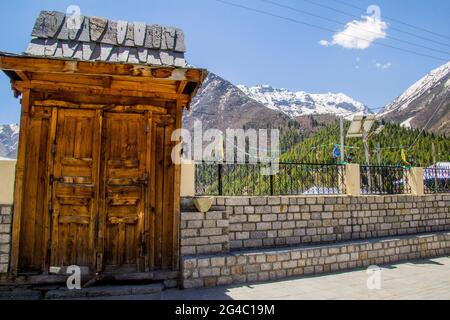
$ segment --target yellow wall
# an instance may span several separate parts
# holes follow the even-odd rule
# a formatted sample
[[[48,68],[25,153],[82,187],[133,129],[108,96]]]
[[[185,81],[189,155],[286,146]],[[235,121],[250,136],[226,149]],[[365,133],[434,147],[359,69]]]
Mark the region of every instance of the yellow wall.
[[[181,197],[194,197],[195,195],[195,163],[193,162],[186,162],[188,163],[183,163],[181,166]]]
[[[13,203],[14,184],[15,176],[15,172],[16,160],[0,160],[0,204],[5,205],[12,205]]]

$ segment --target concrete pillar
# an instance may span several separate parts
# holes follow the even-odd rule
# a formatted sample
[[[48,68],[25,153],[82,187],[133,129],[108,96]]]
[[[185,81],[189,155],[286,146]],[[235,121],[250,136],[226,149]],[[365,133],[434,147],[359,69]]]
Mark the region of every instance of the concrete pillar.
[[[411,189],[411,195],[423,196],[425,194],[424,183],[424,172],[425,172],[424,168],[420,167],[415,167],[408,170],[407,175],[407,180]]]
[[[180,196],[183,197],[194,197],[196,192],[195,189],[195,162],[191,161],[191,162],[182,163],[181,166],[181,192]]]
[[[361,186],[360,169],[360,165],[358,164],[346,164],[345,169],[344,179],[346,190],[346,194],[350,196],[360,196],[361,194]]]
[[[14,186],[15,178],[15,174],[16,160],[0,160],[0,175],[1,179],[0,188],[0,205],[13,205]]]

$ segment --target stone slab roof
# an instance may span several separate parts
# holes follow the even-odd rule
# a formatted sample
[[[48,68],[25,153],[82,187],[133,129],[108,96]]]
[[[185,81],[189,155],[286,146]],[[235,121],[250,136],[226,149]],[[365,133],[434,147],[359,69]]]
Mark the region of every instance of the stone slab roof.
[[[76,20],[60,12],[50,11],[42,11],[36,21],[32,34],[32,39],[27,49],[27,55],[95,61],[118,62],[140,64],[185,67],[186,63],[184,56],[185,49],[184,34],[181,29],[170,27],[164,27],[156,24],[150,25],[138,22],[130,23],[123,21],[114,21],[98,17],[91,17],[81,16]]]

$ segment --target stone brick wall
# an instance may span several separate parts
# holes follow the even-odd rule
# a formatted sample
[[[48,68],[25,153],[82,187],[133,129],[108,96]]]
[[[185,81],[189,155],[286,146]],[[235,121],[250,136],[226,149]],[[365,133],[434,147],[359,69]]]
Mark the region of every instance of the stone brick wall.
[[[418,236],[406,236],[394,238],[380,238],[375,240],[352,242],[322,246],[311,246],[280,250],[266,250],[239,252],[221,255],[184,257],[182,261],[183,283],[184,288],[211,287],[221,285],[225,285],[282,279],[287,277],[345,270],[360,267],[367,267],[371,265],[379,265],[408,260],[440,256],[450,254],[450,233],[440,233]]]
[[[0,273],[7,273],[9,265],[10,252],[11,248],[11,235],[12,213],[12,206],[0,205]]]
[[[205,254],[220,253],[229,251],[229,217],[227,213],[223,211],[213,211],[205,213],[183,211],[181,214],[181,246],[180,250],[182,255]]]
[[[364,196],[354,197],[340,196],[318,197],[314,196],[270,197],[257,198],[253,197],[220,197],[215,199],[214,205],[223,206],[229,217],[229,225],[228,232],[231,250],[281,247],[302,244],[318,244],[352,240],[450,230],[450,195],[411,196],[405,195],[397,196]]]
[[[279,279],[291,276],[336,271],[419,258],[440,256],[450,253],[450,195],[400,196],[330,196],[326,197],[304,196],[276,197],[219,197],[214,199],[212,212],[198,214],[192,206],[192,199],[183,199],[181,226],[182,280],[186,288],[222,285]],[[431,232],[438,233],[419,236]]]

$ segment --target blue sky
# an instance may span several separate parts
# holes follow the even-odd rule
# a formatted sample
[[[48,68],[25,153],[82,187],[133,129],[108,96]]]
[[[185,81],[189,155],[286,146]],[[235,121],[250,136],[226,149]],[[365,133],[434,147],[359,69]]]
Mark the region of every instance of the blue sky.
[[[193,65],[206,68],[235,83],[247,85],[268,84],[293,90],[301,90],[313,93],[332,92],[342,92],[372,107],[379,108],[390,102],[412,84],[432,69],[446,62],[414,55],[384,47],[378,44],[391,45],[450,60],[450,54],[419,48],[387,38],[374,40],[367,49],[344,49],[345,44],[338,42],[330,46],[319,45],[319,41],[330,44],[335,33],[346,30],[346,24],[357,19],[312,4],[306,0],[272,0],[279,3],[341,22],[340,24],[323,20],[256,0],[226,0],[236,3],[325,28],[332,31],[319,29],[231,6],[212,0],[129,0],[125,1],[87,0],[46,0],[34,1],[3,1],[0,22],[0,51],[22,53],[26,48],[35,19],[41,9],[64,11],[70,5],[79,5],[83,14],[101,16],[117,20],[142,21],[180,27],[185,31],[188,52],[187,59]],[[450,52],[450,0],[378,0],[374,1],[358,0],[342,0],[364,9],[373,3],[380,7],[384,33],[389,37],[394,37],[445,52]],[[19,121],[19,102],[13,98],[7,77],[0,74],[0,123],[14,123]],[[310,0],[358,16],[367,15],[365,11],[355,9],[333,0]],[[385,16],[413,24],[449,36],[449,38],[441,38],[388,20]],[[447,45],[431,42],[401,33],[393,29],[400,29]]]

